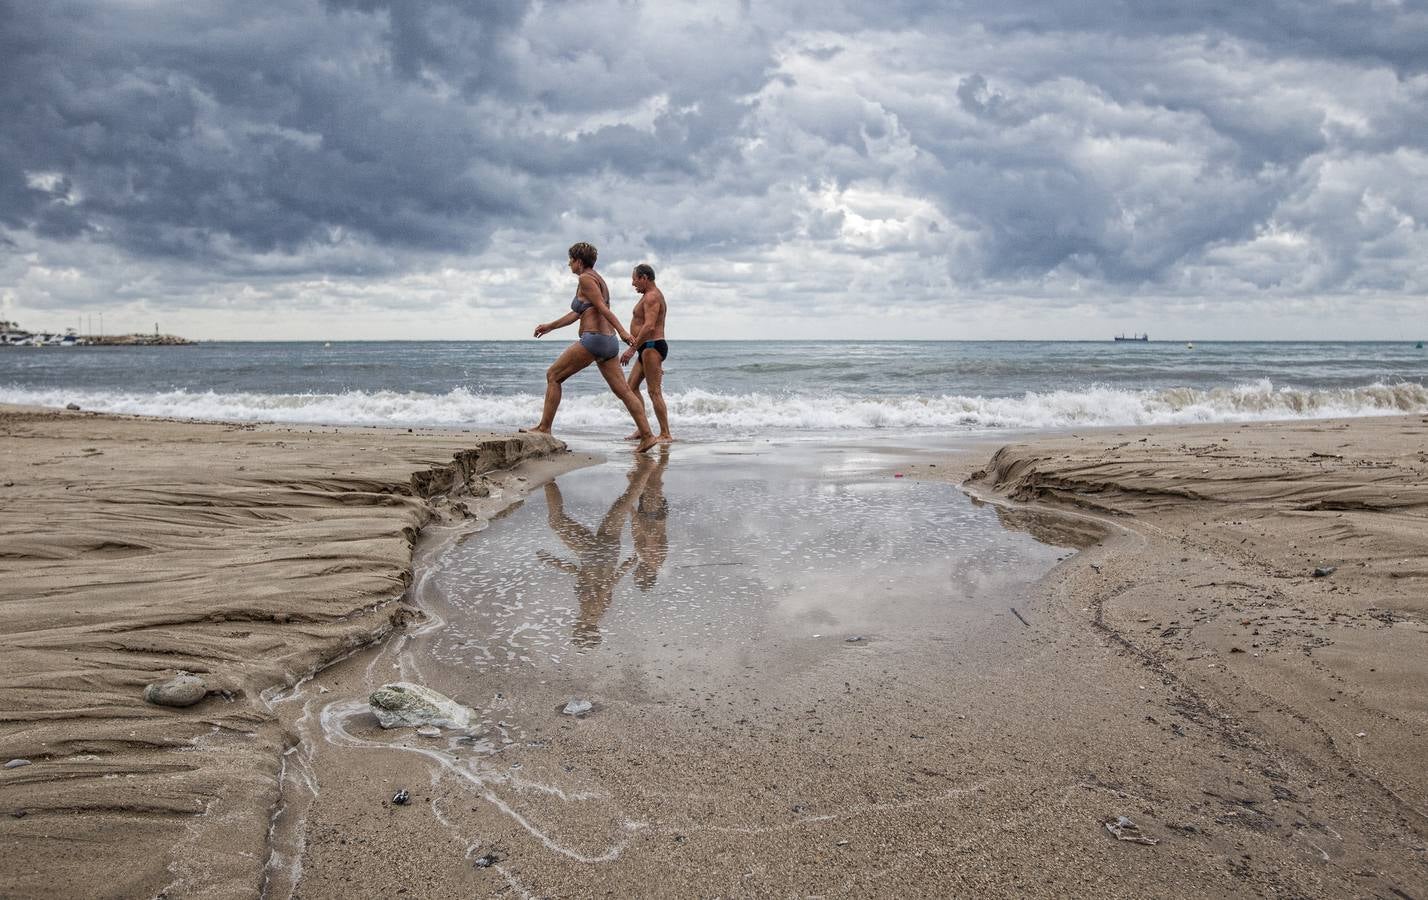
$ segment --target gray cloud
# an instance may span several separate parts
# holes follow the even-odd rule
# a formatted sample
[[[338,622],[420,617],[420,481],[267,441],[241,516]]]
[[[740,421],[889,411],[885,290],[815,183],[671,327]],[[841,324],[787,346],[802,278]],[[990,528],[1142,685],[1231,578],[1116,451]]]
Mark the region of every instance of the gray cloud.
[[[1428,14],[1406,5],[1268,0],[1256,3],[1021,4],[968,0],[955,8],[899,1],[870,14],[864,4],[701,5],[698,9],[626,2],[433,2],[311,0],[262,11],[235,0],[187,6],[0,0],[0,246],[13,309],[72,308],[116,296],[176,307],[248,303],[311,303],[315,281],[379,307],[444,296],[411,286],[432,270],[466,269],[473,304],[511,305],[524,287],[505,272],[546,265],[571,239],[594,237],[618,256],[683,262],[691,284],[750,313],[802,303],[851,312],[864,292],[890,290],[903,307],[1023,296],[1043,304],[1082,304],[1088,284],[1108,305],[1142,291],[1175,296],[1232,295],[1249,304],[1305,294],[1428,292],[1423,179],[1428,173]]]

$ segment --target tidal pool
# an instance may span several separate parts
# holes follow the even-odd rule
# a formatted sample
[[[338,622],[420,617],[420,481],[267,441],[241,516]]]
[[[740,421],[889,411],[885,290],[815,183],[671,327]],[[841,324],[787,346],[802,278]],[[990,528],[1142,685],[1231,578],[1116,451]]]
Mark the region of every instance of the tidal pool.
[[[429,562],[423,596],[435,599],[446,624],[428,643],[428,654],[441,664],[475,673],[529,674],[546,670],[568,676],[607,657],[650,667],[743,665],[758,647],[781,649],[773,663],[798,666],[821,646],[826,653],[885,641],[934,640],[993,615],[1008,615],[1019,594],[1068,552],[1003,526],[994,508],[976,503],[954,485],[896,478],[887,471],[890,458],[867,447],[680,445],[642,457],[631,455],[570,473],[533,492],[522,504]]]

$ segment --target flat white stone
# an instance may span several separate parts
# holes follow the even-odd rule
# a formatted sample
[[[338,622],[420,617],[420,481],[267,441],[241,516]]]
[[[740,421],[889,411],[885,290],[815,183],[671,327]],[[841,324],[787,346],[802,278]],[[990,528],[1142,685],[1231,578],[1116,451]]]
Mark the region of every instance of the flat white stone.
[[[438,692],[420,685],[403,682],[386,684],[372,693],[369,698],[370,707],[383,728],[431,726],[461,729],[468,728],[471,718],[470,710]]]

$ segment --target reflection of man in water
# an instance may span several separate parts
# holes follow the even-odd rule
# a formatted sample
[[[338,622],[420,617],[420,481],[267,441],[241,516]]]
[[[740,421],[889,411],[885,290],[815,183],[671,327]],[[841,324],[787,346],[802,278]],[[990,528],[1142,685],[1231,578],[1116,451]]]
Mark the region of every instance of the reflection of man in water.
[[[560,488],[553,481],[545,486],[549,525],[566,546],[578,557],[577,564],[553,556],[542,550],[536,551],[539,558],[562,571],[575,576],[575,587],[580,607],[573,633],[574,642],[583,646],[593,646],[601,641],[599,623],[609,605],[616,585],[636,562],[636,556],[620,561],[624,521],[634,509],[635,502],[653,462],[644,457],[636,463],[625,491],[612,505],[594,532],[574,520],[565,512]]]
[[[659,570],[667,557],[668,549],[667,524],[668,504],[664,495],[662,477],[669,460],[668,451],[662,451],[654,463],[646,457],[640,457],[636,468],[644,468],[643,479],[635,509],[631,516],[631,529],[637,561],[633,579],[642,591],[648,592],[655,586]]]

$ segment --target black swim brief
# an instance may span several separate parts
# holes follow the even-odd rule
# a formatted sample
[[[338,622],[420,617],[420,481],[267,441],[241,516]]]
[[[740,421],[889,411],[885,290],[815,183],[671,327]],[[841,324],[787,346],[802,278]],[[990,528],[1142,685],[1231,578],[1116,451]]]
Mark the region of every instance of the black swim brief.
[[[653,349],[659,353],[662,361],[668,358],[668,345],[666,341],[662,340],[652,340],[644,342],[641,346],[640,350],[641,356],[646,349]]]

